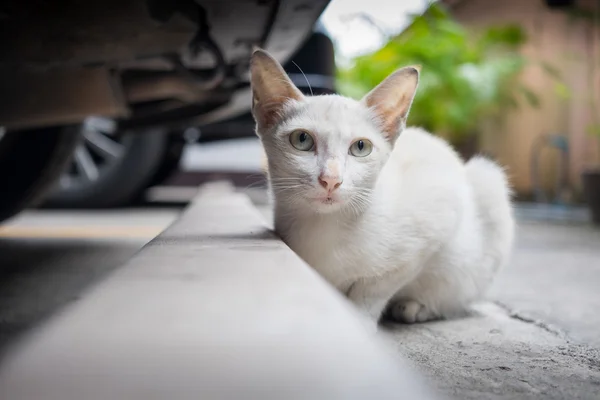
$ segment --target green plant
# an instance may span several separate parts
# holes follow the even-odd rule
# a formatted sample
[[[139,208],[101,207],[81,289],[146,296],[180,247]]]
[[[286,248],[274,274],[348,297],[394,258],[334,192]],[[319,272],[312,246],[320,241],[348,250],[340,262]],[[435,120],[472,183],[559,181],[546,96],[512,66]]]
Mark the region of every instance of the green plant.
[[[338,69],[338,85],[340,92],[351,97],[359,98],[391,72],[401,66],[417,64],[423,66],[419,88],[409,118],[409,124],[424,127],[430,131],[443,135],[456,143],[477,132],[483,120],[500,117],[507,109],[519,107],[522,98],[533,107],[538,105],[538,97],[517,79],[527,60],[516,51],[526,40],[525,33],[519,26],[513,25],[487,28],[475,35],[453,20],[441,5],[434,3],[421,15],[413,16],[409,27],[376,52],[354,59],[351,67]]]

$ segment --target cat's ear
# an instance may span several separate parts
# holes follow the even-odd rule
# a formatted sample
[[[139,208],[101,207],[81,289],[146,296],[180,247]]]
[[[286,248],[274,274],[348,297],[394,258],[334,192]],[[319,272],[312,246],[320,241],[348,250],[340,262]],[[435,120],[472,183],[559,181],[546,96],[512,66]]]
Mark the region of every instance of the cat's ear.
[[[381,122],[383,132],[387,139],[393,143],[404,126],[418,85],[420,66],[401,68],[390,75],[361,100],[365,105],[373,110]]]
[[[281,115],[281,111],[286,102],[290,100],[302,100],[304,96],[296,86],[291,81],[278,61],[265,51],[258,49],[253,52],[250,65],[252,96],[252,111],[259,125],[268,128],[277,122]]]

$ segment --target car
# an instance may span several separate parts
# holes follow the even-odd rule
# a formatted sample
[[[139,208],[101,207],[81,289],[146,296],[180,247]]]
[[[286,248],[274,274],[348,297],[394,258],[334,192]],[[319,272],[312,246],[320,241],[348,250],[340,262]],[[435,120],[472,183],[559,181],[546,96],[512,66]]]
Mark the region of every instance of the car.
[[[255,47],[265,48],[281,62],[289,60],[310,34],[315,23],[327,4],[328,0],[234,0],[230,1],[158,0],[91,0],[86,2],[30,0],[5,0],[0,7],[2,26],[0,33],[0,173],[0,220],[6,219],[27,207],[41,202],[62,175],[64,186],[70,177],[62,173],[68,168],[75,169],[78,177],[91,180],[104,174],[114,174],[110,184],[97,186],[88,193],[88,206],[108,206],[129,201],[139,190],[164,176],[175,165],[183,144],[183,132],[191,126],[201,126],[248,113],[250,94],[248,75],[250,55]],[[110,161],[124,154],[134,154],[114,170]]]

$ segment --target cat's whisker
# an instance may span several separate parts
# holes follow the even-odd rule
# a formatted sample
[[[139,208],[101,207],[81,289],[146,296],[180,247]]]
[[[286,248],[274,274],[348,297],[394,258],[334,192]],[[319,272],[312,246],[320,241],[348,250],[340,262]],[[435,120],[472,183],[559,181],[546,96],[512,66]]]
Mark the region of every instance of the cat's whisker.
[[[348,204],[349,207],[347,209],[350,213],[352,215],[356,215],[357,213],[356,207],[353,201],[350,201]]]
[[[273,185],[278,184],[307,184],[303,181],[299,180],[282,180],[278,181],[273,181],[269,182]]]
[[[304,183],[300,181],[283,181],[277,182],[271,182],[271,185],[304,185]]]
[[[350,213],[356,216],[360,215],[365,210],[369,207],[370,203],[370,198],[358,191],[349,200],[347,204],[348,206],[347,208]]]
[[[363,212],[366,208],[368,204],[364,201],[361,199],[357,198],[354,202],[356,213],[358,215]]]
[[[285,182],[274,182],[276,183],[271,183],[271,187],[305,187],[306,185],[299,183],[289,182],[291,183]]]
[[[272,187],[277,187],[284,186],[284,187],[288,186],[305,187],[309,187],[304,182],[296,181],[283,181],[279,182],[271,182],[270,185]]]
[[[306,180],[306,178],[300,177],[272,177],[271,180],[272,181],[292,180],[298,180],[296,181]]]
[[[257,187],[261,187],[265,186],[265,182],[257,181],[258,182],[254,182],[244,187],[243,190],[245,190],[252,189]]]
[[[282,187],[278,188],[274,188],[273,191],[278,193],[279,194],[283,192],[287,192],[292,191],[297,192],[300,187]]]

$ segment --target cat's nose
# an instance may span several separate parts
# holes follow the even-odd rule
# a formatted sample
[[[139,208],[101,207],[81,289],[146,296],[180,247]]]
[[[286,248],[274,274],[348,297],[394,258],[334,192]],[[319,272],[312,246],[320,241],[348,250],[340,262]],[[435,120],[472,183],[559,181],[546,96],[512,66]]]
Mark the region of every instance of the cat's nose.
[[[338,177],[323,175],[319,176],[318,180],[321,186],[331,192],[332,191],[336,189],[342,184],[343,180],[339,177]]]

